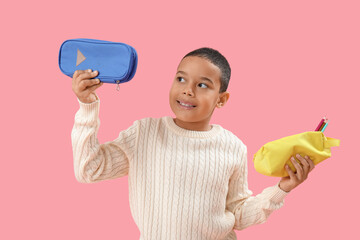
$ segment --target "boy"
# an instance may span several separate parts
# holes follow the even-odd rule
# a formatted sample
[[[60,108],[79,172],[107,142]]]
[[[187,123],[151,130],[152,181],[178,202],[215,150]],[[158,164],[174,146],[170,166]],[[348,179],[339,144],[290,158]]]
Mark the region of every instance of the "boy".
[[[297,170],[295,174],[288,168],[289,177],[281,178],[278,184],[264,189],[262,193],[252,197],[247,182],[247,147],[242,141],[229,131],[216,124],[208,125],[215,108],[224,107],[230,96],[226,91],[230,77],[230,67],[226,59],[216,50],[209,48],[200,48],[185,55],[179,65],[169,95],[170,106],[176,117],[146,118],[136,121],[128,129],[121,131],[117,139],[100,145],[97,136],[100,121],[98,116],[100,101],[94,91],[103,84],[96,79],[97,71],[76,71],[73,76],[73,89],[81,106],[76,115],[71,137],[72,137],[75,176],[79,182],[88,183],[118,178],[128,174],[130,208],[134,220],[140,231],[140,239],[146,240],[151,239],[237,239],[234,229],[241,230],[249,226],[265,222],[271,213],[282,206],[285,196],[294,188],[306,179],[308,174],[315,166],[308,157],[298,157],[301,164],[292,159]]]

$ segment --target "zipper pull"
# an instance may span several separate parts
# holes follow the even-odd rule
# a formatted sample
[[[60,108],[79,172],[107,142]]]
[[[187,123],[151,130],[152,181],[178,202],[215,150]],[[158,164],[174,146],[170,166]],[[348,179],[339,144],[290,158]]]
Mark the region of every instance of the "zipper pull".
[[[120,80],[116,80],[117,85],[116,89],[118,92],[120,88],[119,87]]]

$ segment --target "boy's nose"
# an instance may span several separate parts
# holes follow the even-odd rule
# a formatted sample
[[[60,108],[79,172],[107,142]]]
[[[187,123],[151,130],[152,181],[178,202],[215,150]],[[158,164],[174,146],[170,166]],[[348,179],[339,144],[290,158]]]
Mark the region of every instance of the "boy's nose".
[[[183,92],[184,94],[189,96],[193,96],[193,91],[190,89],[185,89]]]

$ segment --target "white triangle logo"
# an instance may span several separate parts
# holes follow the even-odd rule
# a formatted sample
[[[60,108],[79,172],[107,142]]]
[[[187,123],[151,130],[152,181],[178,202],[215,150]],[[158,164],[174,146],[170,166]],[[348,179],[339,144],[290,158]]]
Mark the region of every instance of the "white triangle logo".
[[[81,53],[79,49],[77,49],[77,57],[76,66],[77,66],[81,63],[86,59],[82,53]]]

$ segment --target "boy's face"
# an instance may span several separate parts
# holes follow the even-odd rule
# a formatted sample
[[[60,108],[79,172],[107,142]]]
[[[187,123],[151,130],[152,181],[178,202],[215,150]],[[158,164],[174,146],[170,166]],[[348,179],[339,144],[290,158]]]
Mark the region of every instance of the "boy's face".
[[[207,59],[195,56],[190,56],[183,59],[178,66],[176,75],[170,90],[169,96],[170,106],[176,116],[176,120],[183,123],[193,123],[199,126],[208,126],[211,117],[215,107],[223,107],[229,96],[229,92],[219,93],[220,85],[221,70]]]

